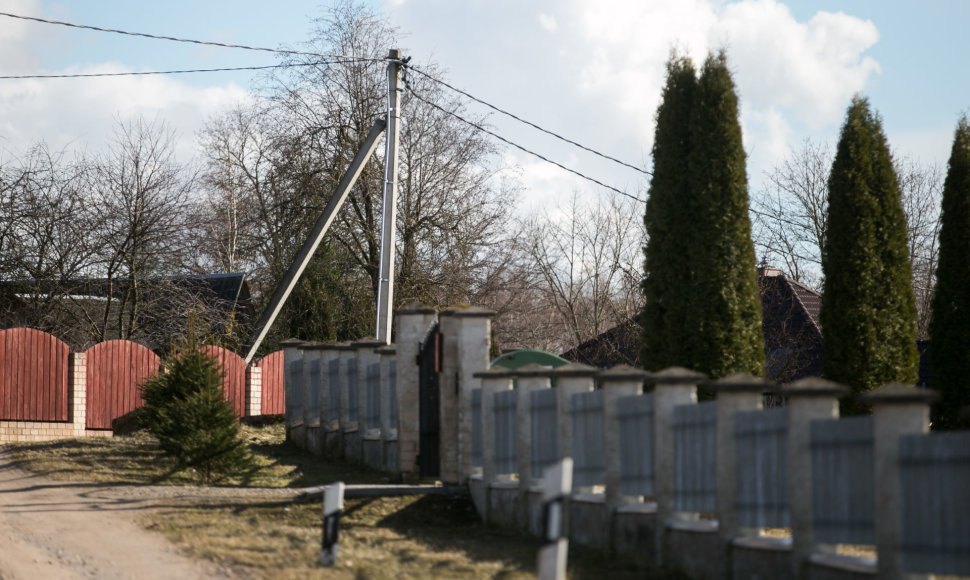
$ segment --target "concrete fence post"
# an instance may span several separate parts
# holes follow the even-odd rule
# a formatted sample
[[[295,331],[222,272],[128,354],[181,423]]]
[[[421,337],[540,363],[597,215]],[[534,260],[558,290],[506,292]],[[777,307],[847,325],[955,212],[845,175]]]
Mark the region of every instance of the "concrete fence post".
[[[736,374],[716,381],[710,385],[716,393],[716,475],[717,479],[716,500],[716,511],[719,525],[718,529],[722,545],[725,551],[726,577],[731,575],[732,567],[730,554],[733,540],[740,535],[736,508],[738,476],[736,441],[737,414],[742,411],[762,409],[764,393],[775,389],[775,384],[747,374]]]
[[[396,389],[394,384],[396,371],[392,374],[392,368],[396,370],[396,347],[392,344],[375,349],[380,361],[380,432],[382,444],[382,470],[390,472],[396,472],[398,468],[397,445],[397,426],[392,415],[392,405],[396,408],[396,400],[391,401],[394,394],[393,385]]]
[[[669,565],[670,555],[667,528],[674,515],[675,455],[673,422],[674,406],[697,403],[697,384],[707,379],[705,375],[679,367],[670,367],[652,375],[651,379],[654,385],[654,489],[657,506],[656,517],[656,552],[659,566]]]
[[[339,426],[339,395],[337,401],[331,400],[331,387],[339,376],[335,377],[330,373],[331,365],[336,361],[339,366],[339,352],[335,342],[329,342],[324,344],[320,354],[320,371],[321,375],[320,396],[320,421],[323,457],[335,458],[340,456],[339,449],[342,445]]]
[[[303,419],[305,431],[305,440],[306,450],[313,454],[322,454],[322,434],[319,410],[319,400],[321,388],[322,374],[321,358],[323,345],[317,342],[306,342],[300,347],[303,352],[303,372],[305,387],[303,393]]]
[[[496,439],[494,405],[494,399],[497,392],[512,390],[513,386],[514,371],[500,367],[493,367],[474,374],[481,381],[482,397],[481,405],[482,461],[482,485],[484,489],[484,507],[483,520],[489,521],[488,511],[490,504],[490,488],[498,479],[496,473]]]
[[[573,432],[572,395],[593,391],[595,387],[595,376],[600,372],[597,368],[578,363],[571,363],[551,370],[549,375],[556,383],[558,424],[559,460],[573,456]]]
[[[296,339],[288,339],[279,343],[284,353],[284,401],[286,433],[286,440],[302,447],[302,411],[299,404],[302,400],[302,352],[299,348],[303,341]]]
[[[847,387],[815,377],[800,380],[783,387],[782,392],[788,399],[789,479],[789,504],[792,539],[793,578],[804,579],[808,577],[810,556],[815,548],[815,540],[813,524],[813,492],[811,446],[811,421],[837,418],[839,414],[838,399],[849,391]]]
[[[426,334],[437,319],[436,309],[428,307],[413,306],[398,311],[396,324],[397,330],[396,346],[398,363],[397,370],[398,423],[397,427],[398,433],[399,471],[405,481],[416,481],[419,477],[417,458],[420,440],[419,387],[420,382],[418,361],[419,347]]]
[[[380,469],[383,463],[382,459],[383,447],[379,429],[379,419],[377,424],[372,424],[368,422],[370,411],[373,405],[380,405],[380,399],[373,400],[370,388],[371,366],[379,363],[380,357],[375,351],[386,344],[382,341],[370,339],[353,343],[356,352],[357,366],[358,424],[358,434],[360,438],[360,455],[356,459],[373,468]]]
[[[872,406],[873,416],[875,503],[875,522],[877,557],[877,576],[882,579],[900,579],[905,577],[901,563],[902,527],[902,499],[899,456],[899,440],[902,435],[925,434],[929,429],[929,405],[939,394],[935,391],[915,388],[912,384],[891,383],[870,391],[861,397],[861,401]]]
[[[522,529],[529,530],[530,514],[528,498],[530,491],[541,492],[541,487],[537,487],[542,476],[534,477],[532,471],[533,449],[532,426],[532,407],[530,394],[537,390],[550,388],[549,369],[533,363],[522,366],[514,371],[516,379],[516,429],[517,469],[519,481],[518,498],[518,507],[519,524]]]
[[[651,374],[624,364],[599,373],[598,380],[604,399],[604,423],[605,479],[605,503],[608,514],[613,514],[619,506],[625,503],[633,503],[632,499],[622,496],[622,469],[620,444],[620,432],[618,414],[620,398],[642,394],[644,382]]]

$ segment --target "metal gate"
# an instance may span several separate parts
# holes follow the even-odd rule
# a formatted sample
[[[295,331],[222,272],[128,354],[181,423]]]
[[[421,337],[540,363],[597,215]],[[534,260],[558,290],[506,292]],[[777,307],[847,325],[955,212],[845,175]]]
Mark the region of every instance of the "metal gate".
[[[440,437],[440,415],[439,374],[441,367],[442,342],[438,324],[435,324],[429,331],[420,345],[418,357],[419,371],[419,454],[417,460],[421,478],[440,477],[440,457],[439,453]]]

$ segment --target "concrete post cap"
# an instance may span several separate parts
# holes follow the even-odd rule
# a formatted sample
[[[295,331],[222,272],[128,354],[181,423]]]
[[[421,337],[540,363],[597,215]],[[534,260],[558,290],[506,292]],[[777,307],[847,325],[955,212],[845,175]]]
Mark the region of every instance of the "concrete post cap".
[[[380,355],[392,355],[396,354],[396,345],[392,343],[393,344],[389,344],[376,348],[375,351]]]
[[[540,365],[536,363],[529,363],[513,370],[513,376],[524,378],[539,377],[549,377],[553,374],[553,370],[551,367]]]
[[[593,377],[600,373],[602,369],[580,363],[574,362],[550,369],[551,375],[557,377]]]
[[[372,338],[368,338],[360,341],[355,341],[351,343],[351,347],[355,349],[368,348],[375,349],[379,347],[386,346],[386,342]]]
[[[597,378],[601,383],[616,382],[637,381],[642,382],[655,376],[641,369],[626,365],[620,365],[597,373]]]
[[[782,394],[791,397],[841,397],[845,395],[849,392],[848,388],[840,384],[817,377],[807,377],[784,386],[781,390]]]
[[[718,392],[771,392],[777,390],[777,385],[773,382],[745,373],[738,373],[707,383],[707,386]]]
[[[860,401],[872,405],[897,404],[929,403],[937,399],[939,395],[938,392],[929,389],[917,388],[915,385],[896,382],[887,384],[872,390],[860,396]]]
[[[439,314],[439,316],[473,317],[481,317],[490,318],[495,316],[496,312],[486,308],[475,306],[461,304],[451,306],[443,310]]]
[[[518,376],[515,371],[504,367],[495,366],[472,374],[474,378],[484,379],[501,379],[512,378]]]
[[[406,306],[398,310],[395,314],[400,315],[424,315],[437,313],[437,311],[434,307],[422,305],[415,303]]]
[[[663,385],[696,384],[704,381],[708,379],[707,375],[681,367],[669,367],[651,375],[650,379],[654,384]]]
[[[299,348],[304,342],[303,340],[295,338],[289,338],[280,342],[279,346],[283,348]]]

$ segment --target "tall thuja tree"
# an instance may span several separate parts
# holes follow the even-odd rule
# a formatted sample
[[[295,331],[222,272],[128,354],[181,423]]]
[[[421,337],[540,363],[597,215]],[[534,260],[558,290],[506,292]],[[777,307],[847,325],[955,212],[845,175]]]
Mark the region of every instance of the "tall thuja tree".
[[[930,327],[933,387],[941,393],[941,398],[933,408],[933,427],[942,429],[969,428],[970,422],[963,411],[970,403],[970,300],[970,186],[970,126],[965,115],[959,122],[955,135],[943,192],[936,288],[933,300]]]
[[[690,367],[715,378],[739,372],[762,376],[764,367],[764,344],[761,326],[761,304],[758,290],[755,255],[752,241],[746,173],[746,159],[739,120],[738,101],[725,53],[721,52],[707,57],[701,72],[689,125],[688,185],[690,194],[680,219],[688,221],[690,232],[681,240],[683,247],[682,261],[694,271],[691,285],[680,289],[681,300],[686,300],[684,319]]]
[[[900,200],[901,195],[891,156],[878,115],[871,111],[867,98],[855,97],[849,107],[830,174],[826,239],[823,248],[822,265],[825,278],[821,315],[823,334],[823,374],[827,379],[846,384],[857,395],[889,382],[916,382],[919,359],[916,348],[916,309],[911,283],[911,267],[908,259],[906,221]],[[867,410],[853,398],[842,401],[842,414],[859,414]]]
[[[684,241],[691,236],[690,219],[685,203],[690,198],[687,181],[688,171],[687,163],[690,146],[688,126],[697,83],[695,67],[690,59],[674,54],[668,62],[666,83],[656,117],[656,126],[653,150],[653,171],[644,219],[648,237],[645,249],[645,277],[641,285],[646,299],[642,315],[643,333],[641,360],[646,369],[658,370],[671,366],[687,366],[692,363],[686,355],[683,320],[687,306],[681,295],[691,283],[689,264],[680,257]]]

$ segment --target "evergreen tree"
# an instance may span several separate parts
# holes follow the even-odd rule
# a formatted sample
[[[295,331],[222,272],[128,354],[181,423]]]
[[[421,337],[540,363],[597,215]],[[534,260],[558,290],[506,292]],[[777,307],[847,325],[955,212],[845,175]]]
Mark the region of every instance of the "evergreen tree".
[[[930,322],[932,386],[941,393],[941,398],[933,408],[933,427],[941,429],[970,428],[970,421],[961,413],[970,403],[970,311],[970,197],[970,126],[965,115],[960,121],[956,130],[943,191],[937,279]]]
[[[746,159],[739,120],[738,101],[724,51],[716,55],[709,55],[702,69],[690,122],[691,149],[688,160],[690,199],[688,216],[693,232],[688,239],[684,259],[689,261],[694,272],[694,281],[684,294],[689,300],[686,318],[688,332],[687,343],[691,353],[692,368],[716,378],[743,371],[760,377],[764,371],[764,346],[755,256],[751,234],[746,173]]]
[[[916,309],[911,283],[911,268],[907,253],[906,221],[900,200],[900,189],[879,117],[871,111],[867,98],[855,97],[850,106],[841,133],[828,184],[829,191],[826,239],[823,248],[822,265],[825,278],[821,316],[823,335],[823,374],[827,379],[846,384],[856,396],[885,383],[896,381],[913,383],[917,380],[918,358],[916,347]],[[842,414],[859,414],[867,410],[854,399],[842,401]]]
[[[652,152],[654,163],[644,220],[649,238],[645,247],[646,275],[641,285],[646,299],[642,317],[643,334],[641,360],[645,369],[658,370],[671,366],[687,366],[691,364],[682,347],[686,344],[682,322],[687,305],[678,295],[690,284],[690,269],[681,256],[684,241],[691,236],[690,218],[683,203],[689,198],[687,179],[688,171],[687,162],[689,150],[688,125],[697,82],[695,68],[690,59],[674,54],[668,62],[666,83],[656,117],[655,139]]]
[[[231,404],[226,400],[222,389],[223,371],[213,359],[199,351],[191,338],[171,356],[164,372],[159,373],[148,379],[142,389],[145,406],[139,410],[138,422],[157,438],[163,451],[175,458],[179,469],[192,468],[203,484],[212,483],[249,466],[250,456],[241,439],[237,417]]]
[[[646,253],[643,362],[646,369],[656,370],[676,364],[719,378],[739,371],[762,375],[764,362],[761,311],[749,217],[745,159],[738,115],[738,101],[724,52],[708,56],[698,80],[690,60],[674,56],[668,65],[667,84],[658,113],[654,154],[654,173],[645,218],[649,238]]]

